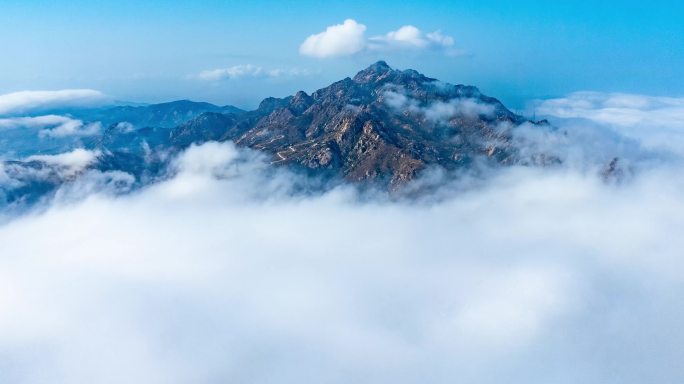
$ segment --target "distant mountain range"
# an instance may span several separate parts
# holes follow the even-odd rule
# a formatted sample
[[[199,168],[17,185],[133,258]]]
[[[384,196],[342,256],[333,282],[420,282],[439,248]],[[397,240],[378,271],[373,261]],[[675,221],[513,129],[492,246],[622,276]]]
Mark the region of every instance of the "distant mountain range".
[[[101,122],[101,133],[60,144],[59,150],[69,146],[97,150],[99,156],[89,167],[105,171],[120,171],[135,176],[137,184],[145,184],[163,175],[168,154],[177,153],[191,145],[212,141],[234,141],[237,145],[265,152],[274,166],[288,166],[323,176],[358,183],[370,183],[390,189],[396,189],[417,177],[421,171],[433,166],[449,170],[466,169],[477,163],[501,166],[520,164],[547,164],[557,160],[542,154],[522,155],[512,136],[512,129],[524,123],[543,129],[553,129],[545,122],[533,122],[511,112],[497,99],[484,95],[473,86],[447,84],[425,76],[413,70],[394,70],[382,60],[356,74],[309,94],[302,91],[284,98],[267,98],[253,111],[185,100],[144,106],[121,106],[68,112],[70,117],[88,122]],[[24,199],[35,190],[44,193],[64,181],[54,171],[48,180],[37,180],[33,189],[30,181],[4,194],[8,202]],[[15,159],[4,163],[7,168],[42,168],[49,166],[34,160],[30,162]]]
[[[121,122],[126,122],[136,127],[148,127],[171,128],[178,126],[207,112],[222,113],[230,113],[239,114],[244,112],[243,110],[233,106],[225,106],[221,107],[209,103],[201,102],[195,102],[188,100],[181,100],[170,102],[157,104],[138,106],[118,106],[106,108],[95,109],[88,111],[76,111],[74,114],[80,119],[88,121],[99,121],[105,126]]]

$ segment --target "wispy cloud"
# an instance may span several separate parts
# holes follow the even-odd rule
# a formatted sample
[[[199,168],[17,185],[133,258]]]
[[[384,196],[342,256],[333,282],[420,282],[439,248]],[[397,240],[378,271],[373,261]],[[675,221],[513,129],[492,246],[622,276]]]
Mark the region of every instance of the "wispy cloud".
[[[266,78],[291,77],[308,75],[310,73],[308,70],[296,68],[286,69],[279,68],[273,69],[266,69],[260,66],[249,64],[239,65],[226,68],[222,68],[203,71],[192,77],[202,80],[209,81],[214,81],[231,79],[250,78]]]
[[[102,125],[98,122],[90,123],[84,123],[83,121],[65,116],[57,115],[43,115],[45,116],[0,118],[0,129],[21,129],[25,128],[40,129],[38,133],[40,137],[55,137],[78,136],[89,136],[99,133]]]
[[[435,122],[446,122],[455,117],[460,117],[475,118],[479,116],[491,116],[495,111],[495,107],[490,104],[484,104],[473,98],[456,98],[445,101],[435,101],[427,105],[423,105],[416,99],[403,93],[401,90],[387,90],[384,94],[384,102],[389,106],[398,112],[406,112],[416,114],[421,114],[428,120]]]
[[[32,128],[39,128],[49,126],[56,126],[77,120],[75,120],[65,116],[55,115],[42,115],[44,116],[22,117],[0,118],[0,129]]]
[[[409,25],[400,27],[398,30],[389,32],[382,36],[374,36],[369,38],[368,47],[369,50],[389,51],[394,50],[443,50],[446,54],[454,55],[461,52],[454,48],[454,41],[453,37],[445,35],[440,31],[435,31],[427,34],[412,25]]]
[[[454,47],[455,42],[453,37],[444,34],[440,31],[425,33],[413,25],[405,25],[394,31],[389,32],[383,35],[367,37],[365,35],[367,27],[352,19],[347,19],[343,23],[327,27],[325,31],[309,36],[300,46],[299,51],[301,55],[319,58],[324,58],[354,55],[363,52],[422,51],[430,50],[443,52],[448,55],[458,55],[463,52]]]

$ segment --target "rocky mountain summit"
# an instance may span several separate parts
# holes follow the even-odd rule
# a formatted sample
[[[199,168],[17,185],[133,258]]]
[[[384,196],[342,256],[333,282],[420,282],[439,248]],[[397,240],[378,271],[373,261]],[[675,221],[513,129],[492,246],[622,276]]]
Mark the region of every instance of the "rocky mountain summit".
[[[394,70],[382,60],[359,72],[352,78],[346,78],[316,91],[309,95],[302,91],[283,99],[269,98],[264,100],[257,110],[222,118],[209,114],[202,115],[173,130],[171,138],[185,137],[178,145],[209,140],[233,140],[237,145],[268,152],[274,165],[292,165],[309,170],[340,176],[353,182],[372,181],[395,187],[415,178],[420,171],[430,166],[439,166],[450,170],[466,167],[478,160],[501,165],[515,164],[523,161],[511,141],[511,128],[529,121],[509,111],[499,100],[483,95],[476,87],[447,84],[425,76],[413,70]]]

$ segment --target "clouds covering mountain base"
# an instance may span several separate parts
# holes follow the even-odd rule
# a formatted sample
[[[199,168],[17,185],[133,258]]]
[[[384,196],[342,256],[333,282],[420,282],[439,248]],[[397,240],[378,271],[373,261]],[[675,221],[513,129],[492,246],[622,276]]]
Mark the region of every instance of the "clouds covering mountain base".
[[[631,157],[635,175],[621,183],[607,183],[587,159],[593,151],[579,152],[570,145],[565,166],[546,168],[513,167],[493,173],[483,180],[455,182],[438,190],[440,199],[427,201],[361,196],[354,188],[342,186],[322,193],[301,193],[301,177],[269,166],[256,152],[238,150],[226,142],[191,147],[174,162],[172,178],[118,198],[99,192],[80,193],[79,199],[57,199],[38,212],[13,219],[0,227],[0,382],[23,383],[188,383],[239,382],[262,383],[340,382],[599,383],[677,382],[684,378],[681,297],[684,292],[684,238],[684,179],[678,153]],[[615,126],[593,144],[626,149],[645,138],[613,140],[622,128]],[[70,188],[81,191],[78,180]],[[650,141],[649,154],[658,146]]]

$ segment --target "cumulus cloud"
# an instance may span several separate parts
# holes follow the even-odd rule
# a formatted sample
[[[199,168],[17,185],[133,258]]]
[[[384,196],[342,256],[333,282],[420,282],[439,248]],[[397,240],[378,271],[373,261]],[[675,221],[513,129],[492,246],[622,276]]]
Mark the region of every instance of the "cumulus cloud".
[[[428,42],[423,36],[422,32],[414,26],[409,25],[399,28],[398,30],[389,32],[384,36],[380,38],[376,37],[375,39],[382,41],[385,41],[389,43],[406,44],[416,47],[421,48],[426,46]]]
[[[195,77],[201,80],[212,81],[231,79],[236,79],[248,77],[257,78],[273,78],[291,76],[300,76],[307,75],[310,71],[303,69],[296,68],[288,69],[266,69],[260,66],[256,66],[251,64],[247,64],[243,65],[238,65],[226,68],[222,68],[210,70],[206,70],[199,73]]]
[[[54,108],[75,107],[89,107],[102,105],[111,102],[110,98],[98,91],[90,89],[65,89],[67,90],[45,91],[22,91],[0,95],[0,116],[12,114],[21,114]]]
[[[320,33],[309,36],[305,40],[300,46],[299,51],[302,55],[321,58],[352,55],[357,53],[364,49],[366,44],[364,35],[366,30],[366,26],[357,22],[352,19],[346,19],[343,23],[327,27],[325,31]]]
[[[418,51],[431,50],[441,50],[450,55],[457,55],[460,51],[454,48],[454,39],[450,36],[445,35],[440,31],[425,33],[411,25],[402,26],[398,30],[389,32],[384,35],[365,37],[366,26],[348,18],[341,24],[330,26],[323,32],[309,36],[300,46],[299,52],[303,55],[319,58],[324,58],[340,56],[348,56],[364,52],[380,51],[384,52],[402,50],[414,50]]]
[[[679,157],[644,164],[632,181],[615,186],[573,164],[550,168],[513,167],[491,172],[485,180],[463,179],[445,188],[439,201],[390,200],[382,196],[362,196],[351,186],[320,193],[297,193],[300,176],[281,168],[272,168],[260,154],[222,142],[191,147],[173,162],[171,178],[135,193],[116,198],[85,188],[80,202],[52,203],[43,212],[23,216],[0,225],[0,357],[0,381],[20,383],[179,382],[332,382],[413,383],[417,381],[487,383],[610,383],[679,382],[684,375],[680,362],[684,315],[679,309],[684,287],[684,237],[684,172]],[[81,154],[52,161],[78,164],[90,157]],[[576,124],[558,126],[571,136]],[[607,143],[620,134],[615,132],[597,143]],[[614,146],[596,148],[609,153]]]

